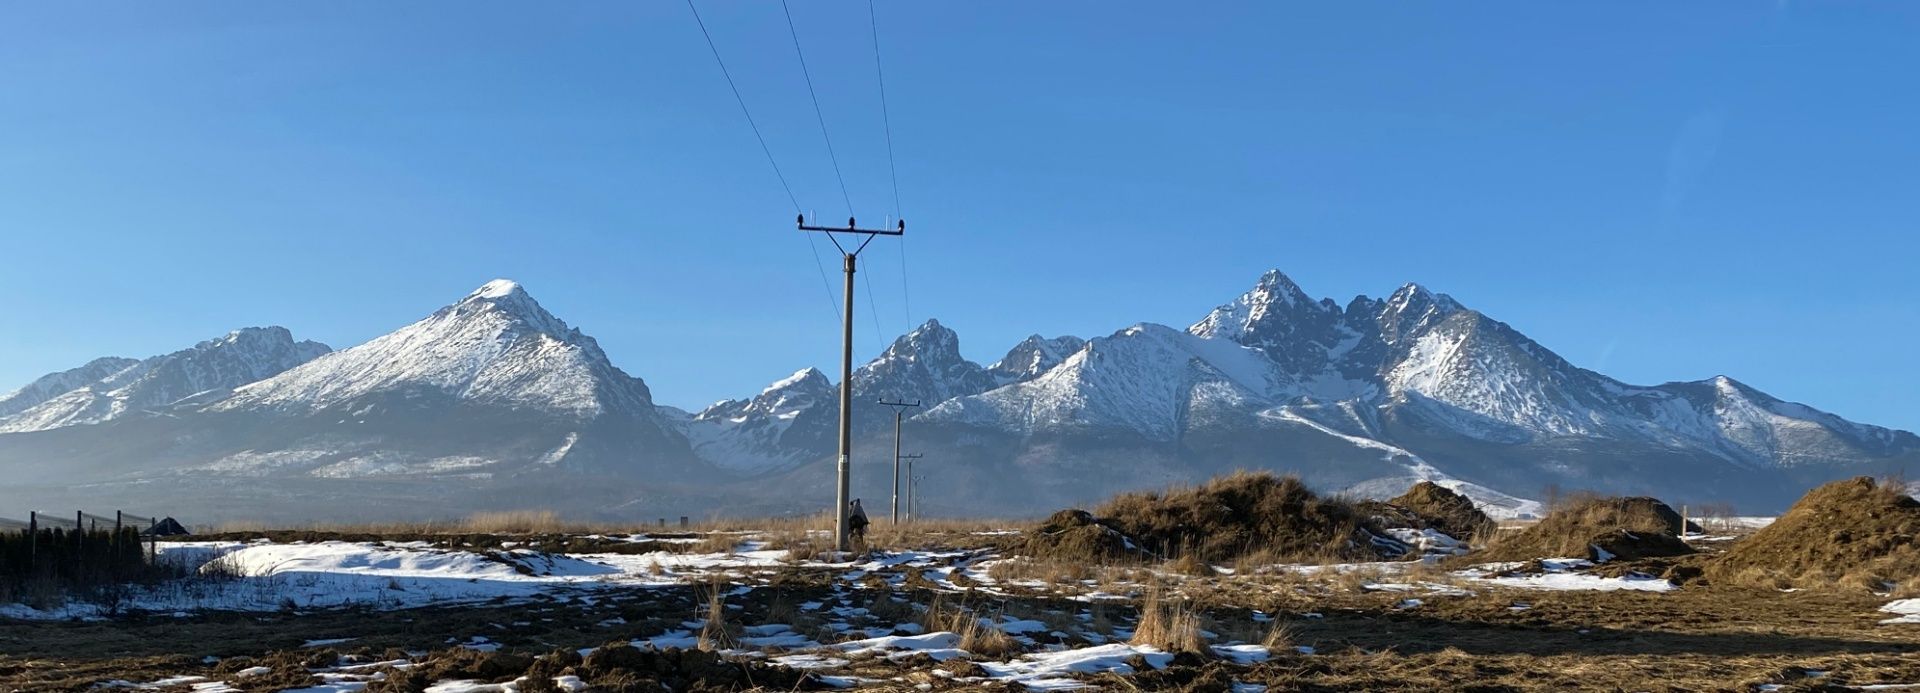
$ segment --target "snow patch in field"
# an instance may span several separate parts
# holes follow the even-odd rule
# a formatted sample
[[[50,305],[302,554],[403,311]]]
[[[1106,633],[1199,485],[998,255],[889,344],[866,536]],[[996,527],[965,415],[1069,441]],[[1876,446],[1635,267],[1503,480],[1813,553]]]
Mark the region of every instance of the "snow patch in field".
[[[1920,623],[1920,599],[1904,599],[1891,602],[1881,607],[1879,611],[1898,615],[1895,617],[1882,620],[1881,624],[1909,624]]]

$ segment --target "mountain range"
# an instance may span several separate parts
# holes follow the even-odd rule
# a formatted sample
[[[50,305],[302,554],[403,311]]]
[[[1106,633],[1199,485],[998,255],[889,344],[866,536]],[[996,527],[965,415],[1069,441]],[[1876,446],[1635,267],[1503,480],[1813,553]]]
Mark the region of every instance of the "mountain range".
[[[1381,299],[1316,300],[1277,270],[1184,329],[1143,322],[1091,339],[1034,335],[986,366],[964,358],[956,332],[930,319],[854,372],[855,493],[881,509],[892,492],[892,412],[877,400],[920,401],[905,423],[911,451],[925,453],[916,505],[925,515],[1033,515],[1126,490],[1185,482],[1241,467],[1294,472],[1323,489],[1381,498],[1426,479],[1460,490],[1497,515],[1537,514],[1540,499],[1575,489],[1657,495],[1674,502],[1730,504],[1752,514],[1778,510],[1814,483],[1847,475],[1901,473],[1920,458],[1920,438],[1779,400],[1727,377],[1640,387],[1574,366],[1512,327],[1412,283]],[[41,378],[0,398],[0,464],[11,480],[0,488],[0,511],[109,505],[203,520],[423,519],[490,509],[553,508],[574,516],[605,518],[781,514],[813,511],[831,500],[839,387],[817,369],[802,369],[755,394],[690,412],[655,404],[644,381],[616,367],[591,337],[551,314],[516,283],[497,279],[420,320],[362,345],[334,351],[277,327],[243,329],[181,351],[142,360],[108,357]]]

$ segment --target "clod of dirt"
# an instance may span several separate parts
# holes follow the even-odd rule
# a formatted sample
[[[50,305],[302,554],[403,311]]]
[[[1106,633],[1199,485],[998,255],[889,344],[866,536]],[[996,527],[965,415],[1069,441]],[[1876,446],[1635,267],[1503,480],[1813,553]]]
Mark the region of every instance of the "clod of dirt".
[[[781,690],[796,690],[817,682],[809,676],[789,669],[756,663],[731,661],[714,652],[671,648],[664,650],[643,650],[624,643],[617,643],[599,649],[587,656],[578,669],[595,690],[634,691],[670,690],[677,691],[728,691],[752,689],[756,687]]]
[[[1430,528],[1464,541],[1470,541],[1477,537],[1492,536],[1496,523],[1465,496],[1442,486],[1426,481],[1415,483],[1406,493],[1387,501],[1388,504],[1412,511],[1426,523],[1423,528]]]
[[[1920,535],[1920,504],[1896,484],[1881,484],[1867,476],[1829,483],[1812,490],[1773,523],[1741,541],[1706,566],[1707,579],[1716,584],[1741,584],[1766,587],[1825,587],[1837,584],[1883,591],[1892,583],[1920,575],[1920,546],[1914,542]]]
[[[1158,557],[1190,557],[1210,563],[1230,562],[1246,555],[1275,561],[1332,559],[1361,560],[1397,557],[1407,552],[1407,545],[1384,536],[1373,521],[1348,501],[1317,497],[1296,478],[1245,472],[1219,477],[1198,486],[1172,489],[1161,493],[1130,493],[1115,497],[1090,513],[1078,510],[1060,511],[1027,536],[1026,555],[1067,560],[1092,560],[1140,555],[1142,550]]]
[[[509,681],[520,676],[533,663],[533,659],[527,655],[499,652],[481,652],[460,648],[435,653],[422,667],[432,681],[451,679],[478,680],[494,683]]]
[[[1483,550],[1468,555],[1464,559],[1472,562],[1517,561],[1558,557],[1584,557],[1598,562],[1618,558],[1642,558],[1691,554],[1693,550],[1677,537],[1683,520],[1671,507],[1651,497],[1590,497],[1571,501],[1552,511],[1539,522],[1523,530],[1499,537]]]
[[[1608,560],[1635,560],[1647,558],[1685,555],[1693,552],[1691,547],[1674,535],[1658,532],[1635,532],[1624,529],[1614,529],[1590,540],[1589,544],[1593,551],[1595,559],[1604,558]]]

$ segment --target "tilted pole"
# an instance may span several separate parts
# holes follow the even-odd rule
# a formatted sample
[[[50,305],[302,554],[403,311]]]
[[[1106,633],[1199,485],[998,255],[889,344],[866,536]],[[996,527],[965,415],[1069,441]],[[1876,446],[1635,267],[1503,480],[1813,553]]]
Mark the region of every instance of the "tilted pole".
[[[839,447],[837,461],[835,524],[836,550],[843,552],[850,550],[849,511],[851,457],[852,375],[853,327],[855,279],[858,254],[878,235],[900,236],[904,234],[904,220],[900,220],[895,229],[857,229],[855,219],[850,217],[845,228],[809,226],[804,215],[798,215],[797,222],[798,230],[824,232],[842,253],[844,261],[843,330],[841,382]],[[851,251],[842,246],[833,234],[837,233],[864,235],[866,239]]]
[[[920,399],[910,403],[901,401],[889,401],[882,399],[879,403],[893,408],[895,412],[893,476],[891,512],[891,521],[897,525],[900,521],[900,507],[901,444],[901,429],[904,409],[908,407],[917,407],[922,406]]]

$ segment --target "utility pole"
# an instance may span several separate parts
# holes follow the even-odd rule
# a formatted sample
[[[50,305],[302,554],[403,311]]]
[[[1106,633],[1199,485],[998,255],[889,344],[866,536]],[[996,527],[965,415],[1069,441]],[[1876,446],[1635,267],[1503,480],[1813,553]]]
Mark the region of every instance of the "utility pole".
[[[824,232],[843,255],[844,265],[843,343],[840,394],[840,420],[835,517],[836,550],[843,552],[850,550],[848,518],[848,508],[850,492],[851,442],[852,366],[855,277],[858,254],[879,235],[900,236],[904,234],[904,220],[900,220],[894,229],[857,229],[855,218],[850,217],[845,228],[809,226],[803,213],[796,218],[799,231]],[[859,245],[850,251],[838,241],[835,233],[866,236]]]
[[[899,459],[905,460],[907,464],[907,518],[910,523],[913,519],[914,497],[915,480],[919,477],[915,477],[912,470],[913,461],[924,457],[920,454],[900,456]]]
[[[900,495],[901,449],[901,428],[903,415],[905,408],[922,406],[922,402],[917,399],[910,403],[902,401],[889,401],[882,399],[879,403],[893,408],[895,412],[893,482],[892,489],[891,519],[894,524],[900,523],[900,509],[899,505]]]

